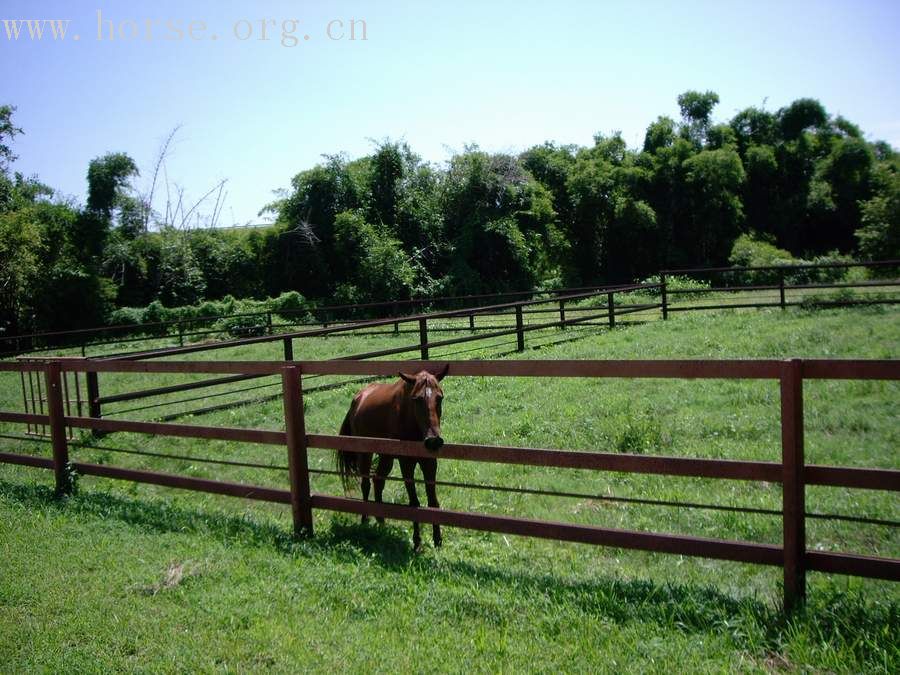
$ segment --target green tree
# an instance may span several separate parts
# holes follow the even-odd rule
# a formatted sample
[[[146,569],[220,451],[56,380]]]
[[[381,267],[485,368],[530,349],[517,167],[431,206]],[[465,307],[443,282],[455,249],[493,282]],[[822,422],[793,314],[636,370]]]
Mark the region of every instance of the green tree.
[[[643,147],[643,152],[653,154],[664,148],[668,148],[673,146],[676,140],[676,122],[669,117],[659,116],[655,122],[651,123],[646,132]]]
[[[877,260],[900,259],[900,173],[895,165],[883,163],[876,169],[874,182],[876,186],[875,194],[868,200],[861,204],[861,227],[856,231],[861,257],[868,260]]]
[[[123,206],[128,211],[130,207],[129,199],[130,183],[132,178],[138,175],[138,169],[133,160],[125,153],[110,153],[90,161],[87,174],[88,188],[87,204],[74,226],[73,238],[78,242],[78,259],[81,264],[98,269],[102,261],[101,257],[113,223],[113,215]]]
[[[719,102],[719,97],[716,93],[711,91],[701,92],[693,90],[689,90],[678,96],[678,103],[684,123],[681,130],[685,138],[694,142],[697,147],[702,147],[706,142],[708,132],[710,128],[712,111]]]
[[[450,272],[456,289],[463,292],[475,292],[479,290],[506,290],[531,286],[559,273],[551,250],[557,241],[551,193],[530,175],[517,157],[503,154],[490,155],[473,146],[451,159],[444,185],[442,200],[446,232],[453,249]]]
[[[743,222],[743,210],[741,195],[746,176],[739,156],[735,151],[728,149],[704,150],[685,161],[685,184],[688,190],[689,208],[690,217],[680,235],[685,243],[685,247],[699,265],[714,265],[727,258],[733,242],[740,233]]]
[[[185,234],[173,228],[165,228],[160,232],[162,243],[160,249],[160,257],[158,269],[158,299],[166,306],[170,307],[195,304],[205,298],[206,282]]]
[[[25,210],[0,212],[0,337],[22,333],[21,319],[29,313],[34,302],[33,291],[41,269],[41,233],[37,224]],[[3,345],[0,349],[5,351],[10,345]]]
[[[743,156],[751,146],[773,146],[780,138],[780,132],[776,116],[772,113],[756,107],[748,107],[735,115],[729,123],[735,134],[739,153]]]
[[[24,133],[22,129],[18,127],[13,123],[12,118],[13,114],[16,110],[15,106],[3,105],[0,108],[0,173],[4,174],[8,173],[9,165],[18,158],[13,154],[10,143],[18,135]]]
[[[782,136],[785,140],[790,141],[798,139],[804,131],[813,128],[823,128],[827,122],[828,115],[821,103],[817,100],[810,98],[803,98],[778,111],[778,120]]]
[[[360,212],[347,212],[339,213],[335,221],[335,254],[346,263],[344,276],[339,283],[338,302],[361,302],[391,299],[405,299],[409,297],[416,277],[414,266],[402,248],[401,242],[391,237],[384,227],[368,223]]]

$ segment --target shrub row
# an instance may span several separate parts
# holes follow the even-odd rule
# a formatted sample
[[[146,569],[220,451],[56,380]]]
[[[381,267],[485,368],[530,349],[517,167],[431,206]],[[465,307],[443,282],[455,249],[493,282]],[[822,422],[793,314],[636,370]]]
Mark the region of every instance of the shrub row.
[[[237,299],[229,295],[217,301],[208,300],[198,304],[166,308],[160,301],[155,301],[144,307],[126,307],[115,310],[110,317],[109,324],[114,325],[136,325],[144,328],[141,332],[161,335],[171,331],[170,322],[180,322],[186,331],[207,327],[213,330],[221,330],[233,335],[250,335],[264,332],[271,314],[272,319],[299,323],[313,320],[310,311],[314,306],[296,291],[288,291],[276,297],[263,300]]]

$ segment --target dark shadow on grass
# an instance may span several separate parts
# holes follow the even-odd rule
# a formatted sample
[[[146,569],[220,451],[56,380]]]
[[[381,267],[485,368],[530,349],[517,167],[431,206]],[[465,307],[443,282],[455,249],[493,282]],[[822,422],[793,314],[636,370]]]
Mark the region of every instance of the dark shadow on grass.
[[[415,555],[408,539],[410,535],[399,527],[353,523],[344,518],[334,518],[330,527],[310,538],[295,538],[286,523],[262,522],[252,517],[233,515],[213,510],[189,509],[156,499],[132,498],[96,491],[81,491],[71,498],[57,499],[52,488],[46,485],[17,483],[0,480],[0,495],[31,508],[52,508],[99,518],[114,519],[148,532],[175,532],[207,535],[224,542],[270,548],[287,555],[309,555],[316,551],[326,551],[344,561],[356,560],[362,555],[375,558],[384,566],[390,568],[406,565]]]
[[[219,512],[188,509],[156,500],[132,499],[100,492],[83,492],[69,499],[57,499],[49,486],[0,481],[0,497],[36,509],[53,509],[97,518],[114,519],[147,532],[199,534],[230,543],[266,548],[281,555],[339,562],[374,561],[388,571],[421,572],[423,582],[459,578],[477,580],[478,589],[515,589],[517,596],[525,598],[541,597],[550,605],[575,608],[587,615],[599,616],[621,625],[648,622],[689,634],[713,632],[729,636],[738,648],[757,650],[762,646],[777,653],[788,635],[798,625],[812,631],[823,644],[842,645],[858,654],[860,664],[894,650],[893,640],[900,632],[900,602],[871,602],[870,598],[835,587],[817,594],[799,614],[787,619],[779,608],[752,598],[734,598],[710,587],[599,577],[586,581],[567,580],[551,574],[530,573],[519,567],[512,569],[416,554],[411,547],[408,523],[383,525],[360,524],[355,517],[341,514],[332,518],[329,527],[320,527],[314,538],[294,539],[285,523],[267,523]],[[445,603],[432,604],[432,611],[453,617],[470,616],[502,624],[516,608],[498,607],[491,593],[448,593]]]

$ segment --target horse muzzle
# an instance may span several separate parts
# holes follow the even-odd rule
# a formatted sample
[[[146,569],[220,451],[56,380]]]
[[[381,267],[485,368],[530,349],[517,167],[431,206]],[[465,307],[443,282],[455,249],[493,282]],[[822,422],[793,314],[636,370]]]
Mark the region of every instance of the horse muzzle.
[[[436,436],[425,437],[424,444],[426,449],[432,452],[436,452],[440,450],[444,443],[444,441],[442,437],[435,435]]]

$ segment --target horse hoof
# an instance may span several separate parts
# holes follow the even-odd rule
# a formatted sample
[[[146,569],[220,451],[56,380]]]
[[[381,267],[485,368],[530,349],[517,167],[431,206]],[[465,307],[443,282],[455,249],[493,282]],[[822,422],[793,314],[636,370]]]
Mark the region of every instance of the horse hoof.
[[[368,516],[363,515],[361,518],[361,522],[363,525],[367,524],[369,519]]]
[[[383,518],[376,518],[377,523],[380,525],[384,525],[385,523],[385,519]]]
[[[434,545],[437,549],[438,548],[442,547],[442,539],[439,538],[434,540]]]

